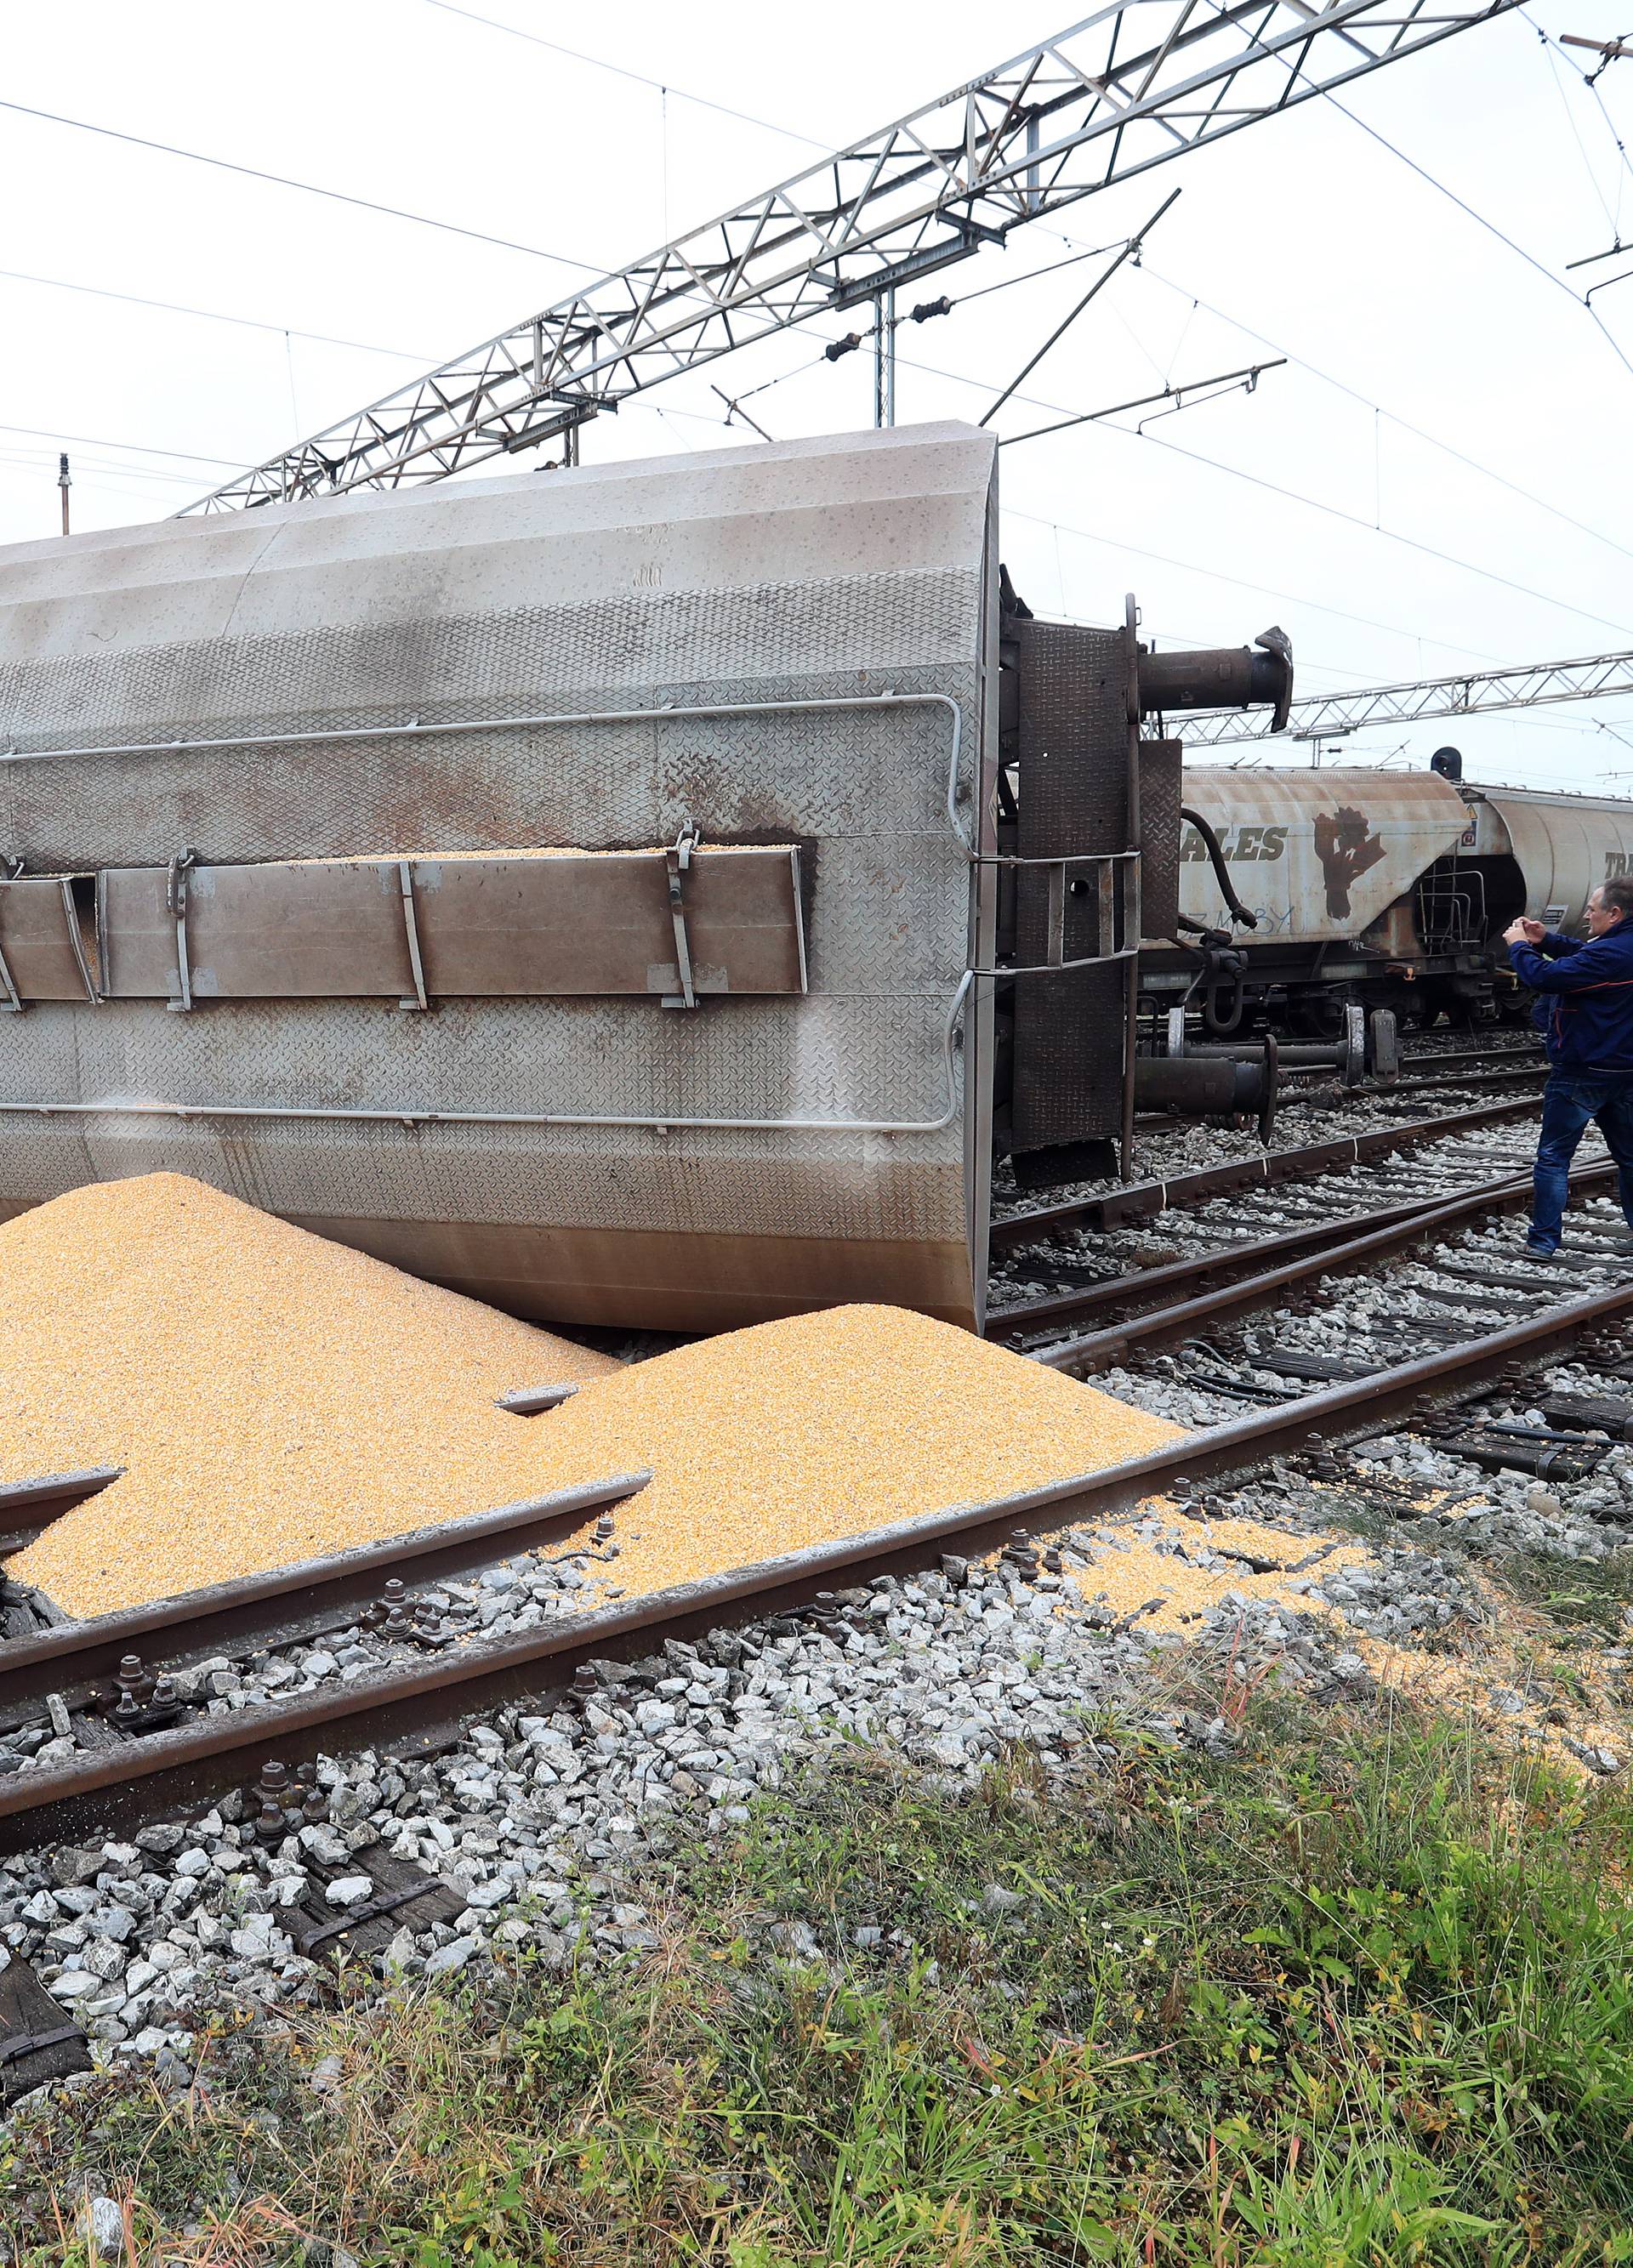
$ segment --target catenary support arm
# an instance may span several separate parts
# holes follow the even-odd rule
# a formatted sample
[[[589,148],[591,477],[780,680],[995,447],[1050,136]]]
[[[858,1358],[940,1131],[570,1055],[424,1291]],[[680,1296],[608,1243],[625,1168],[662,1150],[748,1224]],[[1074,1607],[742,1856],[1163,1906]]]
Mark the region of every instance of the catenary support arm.
[[[1633,693],[1633,652],[1620,652],[1365,688],[1292,702],[1288,718],[1288,734],[1295,740],[1326,740],[1375,724],[1408,722]],[[1217,711],[1210,715],[1186,715],[1184,729],[1187,747],[1216,747],[1266,739],[1271,728],[1269,720],[1236,711]]]
[[[497,453],[533,446],[654,386],[811,317],[843,310],[957,261],[1012,230],[1507,11],[1518,1],[1400,0],[1118,0],[1112,4],[611,276],[515,324],[461,357],[229,482],[188,510],[221,511],[305,497],[434,481]]]

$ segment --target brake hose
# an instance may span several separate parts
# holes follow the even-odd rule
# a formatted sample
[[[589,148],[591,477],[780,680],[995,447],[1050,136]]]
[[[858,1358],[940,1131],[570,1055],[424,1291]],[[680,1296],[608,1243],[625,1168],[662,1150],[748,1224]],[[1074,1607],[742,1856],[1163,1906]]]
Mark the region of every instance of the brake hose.
[[[1198,812],[1182,806],[1179,812],[1180,819],[1195,828],[1206,849],[1227,909],[1238,926],[1252,929],[1257,927],[1257,917],[1241,903],[1231,883],[1218,839],[1210,824]]]

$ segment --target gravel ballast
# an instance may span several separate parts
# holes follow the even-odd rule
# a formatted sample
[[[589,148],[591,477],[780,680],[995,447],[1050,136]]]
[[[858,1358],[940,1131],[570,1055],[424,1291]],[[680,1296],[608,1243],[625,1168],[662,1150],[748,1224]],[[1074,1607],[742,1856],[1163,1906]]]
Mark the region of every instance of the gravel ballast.
[[[403,1924],[379,1964],[382,1977],[447,1977],[496,1959],[528,1958],[550,1968],[655,1952],[658,1940],[639,1891],[642,1872],[681,1835],[730,1835],[757,1798],[858,1740],[882,1748],[950,1789],[972,1788],[1006,1747],[1024,1746],[1046,1782],[1099,1774],[1129,1737],[1230,1753],[1239,1695],[1268,1678],[1334,1698],[1381,1683],[1469,1710],[1502,1735],[1583,1774],[1614,1776],[1626,1768],[1627,1637],[1571,1657],[1567,1684],[1516,1640],[1512,1610],[1486,1578],[1511,1551],[1541,1552],[1566,1571],[1633,1547],[1633,1450],[1618,1445],[1587,1481],[1546,1490],[1518,1475],[1484,1475],[1406,1432],[1361,1445],[1334,1483],[1278,1466],[1217,1497],[1156,1504],[1114,1525],[980,1564],[952,1557],[913,1580],[883,1578],[823,1602],[820,1614],[713,1633],[632,1665],[602,1664],[593,1690],[472,1720],[446,1755],[405,1761],[366,1752],[319,1766],[328,1812],[268,1848],[236,1796],[188,1823],[158,1823],[124,1839],[31,1853],[0,1868],[0,1943],[29,1959],[89,2033],[98,2061],[149,2063],[162,2086],[185,2084],[202,2025],[246,2014],[262,2024],[325,1990],[323,1966],[299,1955],[279,1918],[322,1865],[333,1904],[366,1878],[356,1855],[380,1849],[433,1873],[463,1901],[456,1918],[425,1931]],[[1526,1388],[1615,1393],[1617,1383],[1564,1365]],[[316,1680],[344,1675],[354,1635],[310,1668]],[[476,1584],[473,1598],[509,1602],[518,1587]]]

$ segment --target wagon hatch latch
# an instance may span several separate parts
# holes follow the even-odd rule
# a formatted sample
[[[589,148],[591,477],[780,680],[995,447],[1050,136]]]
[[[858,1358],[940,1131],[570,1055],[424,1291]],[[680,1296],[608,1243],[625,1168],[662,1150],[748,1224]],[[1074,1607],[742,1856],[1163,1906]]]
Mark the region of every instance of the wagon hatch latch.
[[[680,993],[662,996],[663,1007],[693,1009],[698,1005],[684,902],[684,879],[690,868],[691,856],[699,841],[699,831],[693,821],[683,822],[675,844],[665,851],[669,911],[673,925]]]
[[[198,863],[198,853],[186,849],[170,861],[166,876],[166,910],[174,924],[177,971],[177,997],[167,1003],[169,1009],[185,1012],[192,1010],[194,1005],[191,981],[190,954],[188,932],[188,877]]]

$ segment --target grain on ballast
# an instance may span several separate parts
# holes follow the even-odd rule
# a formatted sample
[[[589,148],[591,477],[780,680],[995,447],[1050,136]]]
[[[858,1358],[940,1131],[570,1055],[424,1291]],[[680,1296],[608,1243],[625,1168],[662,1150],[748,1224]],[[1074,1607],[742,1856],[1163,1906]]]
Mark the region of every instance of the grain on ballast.
[[[631,1595],[949,1506],[988,1500],[1121,1461],[1175,1438],[1179,1429],[954,1328],[898,1308],[859,1305],[789,1318],[698,1342],[626,1369],[261,1216],[180,1176],[156,1176],[76,1193],[0,1229],[0,1266],[17,1321],[37,1299],[47,1325],[35,1354],[0,1356],[0,1478],[94,1462],[124,1462],[128,1477],[55,1521],[13,1567],[74,1613],[102,1612],[500,1503],[649,1466],[655,1480],[617,1514],[617,1585]],[[492,1409],[492,1395],[523,1380],[578,1376],[580,1394],[546,1416],[522,1419]]]
[[[631,1595],[950,1506],[989,1501],[1134,1457],[1179,1437],[1183,1430],[949,1324],[889,1306],[853,1305],[774,1321],[698,1342],[598,1380],[536,1425],[550,1486],[565,1486],[618,1468],[651,1467],[654,1481],[618,1514],[617,1581]]]
[[[1192,1521],[1178,1516],[1160,1542],[1184,1545],[1184,1551],[1159,1549],[1159,1539],[1123,1529],[1115,1543],[1097,1545],[1089,1568],[1067,1570],[1083,1597],[1121,1617],[1157,1601],[1139,1620],[1142,1631],[1178,1633],[1197,1621],[1207,1609],[1220,1607],[1228,1596],[1284,1605],[1297,1611],[1331,1618],[1334,1612],[1316,1588],[1327,1575],[1369,1564],[1373,1556],[1365,1545],[1317,1533],[1289,1533],[1241,1516]],[[1161,1516],[1173,1508],[1158,1498],[1141,1508]],[[1201,1564],[1186,1554],[1199,1546],[1214,1565]],[[1247,1563],[1255,1558],[1280,1563],[1261,1570]]]
[[[276,1219],[183,1175],[157,1174],[81,1188],[0,1226],[0,1483],[112,1463],[126,1476],[55,1521],[10,1567],[73,1614],[104,1612],[536,1494],[536,1453],[524,1427],[493,1407],[493,1396],[519,1384],[592,1378],[618,1366],[601,1356]]]

